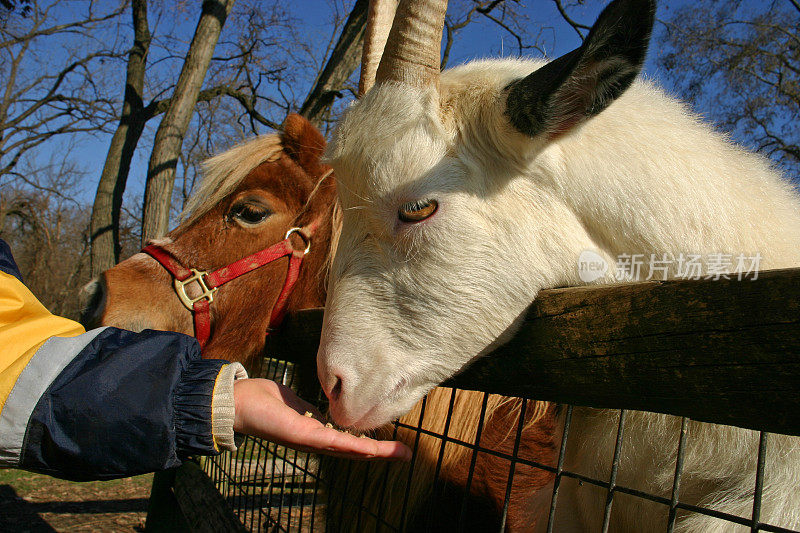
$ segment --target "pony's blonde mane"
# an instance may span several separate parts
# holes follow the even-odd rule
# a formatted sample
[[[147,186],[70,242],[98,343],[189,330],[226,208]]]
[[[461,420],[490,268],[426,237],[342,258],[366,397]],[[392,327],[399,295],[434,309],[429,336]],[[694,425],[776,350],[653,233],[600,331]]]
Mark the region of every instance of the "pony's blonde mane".
[[[201,184],[188,200],[181,216],[182,222],[191,223],[206,213],[232,192],[237,185],[254,169],[262,163],[277,160],[283,152],[283,148],[280,136],[276,134],[267,134],[245,141],[203,162],[202,167],[203,178]]]

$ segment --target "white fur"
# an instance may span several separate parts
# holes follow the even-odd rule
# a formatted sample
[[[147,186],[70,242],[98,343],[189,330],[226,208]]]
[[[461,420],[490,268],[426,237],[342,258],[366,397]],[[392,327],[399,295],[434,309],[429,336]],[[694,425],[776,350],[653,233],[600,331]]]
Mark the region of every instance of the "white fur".
[[[618,254],[761,253],[761,269],[800,266],[800,198],[762,158],[737,147],[647,81],[639,81],[600,114],[558,139],[529,138],[515,131],[505,117],[505,86],[542,66],[538,61],[503,60],[476,62],[442,73],[440,94],[396,84],[380,84],[345,113],[327,153],[337,173],[343,216],[342,234],[332,268],[318,367],[326,392],[341,378],[341,396],[330,403],[337,422],[362,428],[377,426],[404,413],[427,391],[506,338],[539,289],[580,283],[576,264],[581,250],[594,249],[613,261]],[[757,433],[692,422],[680,499],[747,516],[751,510]],[[618,484],[670,496],[679,423],[674,417],[631,412]],[[797,439],[775,435],[770,440],[762,518],[785,527],[800,527],[800,447]],[[608,477],[616,429],[614,412],[576,409],[567,467],[602,479]],[[561,509],[573,516],[559,516],[561,531],[599,528],[605,492],[565,481]],[[611,530],[642,531],[666,521],[665,507],[616,496]],[[397,219],[399,205],[417,199],[437,199],[439,212],[422,223],[407,225]],[[679,531],[730,531],[734,526],[696,514],[680,518]]]

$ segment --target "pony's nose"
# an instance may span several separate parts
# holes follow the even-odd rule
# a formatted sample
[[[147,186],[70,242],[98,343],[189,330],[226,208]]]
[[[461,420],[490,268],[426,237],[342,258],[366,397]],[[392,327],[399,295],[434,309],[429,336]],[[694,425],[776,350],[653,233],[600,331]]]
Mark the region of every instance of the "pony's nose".
[[[106,299],[106,291],[104,281],[102,277],[93,279],[82,288],[79,295],[81,307],[80,322],[87,329],[94,328],[100,326],[103,313],[105,309]]]

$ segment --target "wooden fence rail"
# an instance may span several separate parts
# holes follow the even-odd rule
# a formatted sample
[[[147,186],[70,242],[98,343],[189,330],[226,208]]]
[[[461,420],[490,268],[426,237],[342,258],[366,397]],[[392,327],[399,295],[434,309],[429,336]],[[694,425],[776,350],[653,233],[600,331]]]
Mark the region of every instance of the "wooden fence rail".
[[[461,388],[602,408],[620,408],[660,412],[705,421],[800,436],[800,269],[762,271],[756,280],[677,280],[543,290],[526,312],[522,326],[511,341],[473,364],[444,384]],[[282,358],[313,367],[322,323],[322,309],[313,309],[291,316],[281,334],[274,337]]]

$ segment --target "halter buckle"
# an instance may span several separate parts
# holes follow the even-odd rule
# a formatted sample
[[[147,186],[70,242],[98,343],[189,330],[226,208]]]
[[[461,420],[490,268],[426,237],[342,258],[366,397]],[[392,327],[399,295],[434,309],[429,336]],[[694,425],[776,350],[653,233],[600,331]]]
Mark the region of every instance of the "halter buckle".
[[[207,299],[209,304],[214,301],[214,294],[218,288],[209,288],[204,277],[208,275],[208,271],[201,271],[191,268],[192,275],[182,281],[175,278],[173,280],[175,290],[182,304],[192,312],[194,308],[194,303],[203,299]],[[192,298],[187,295],[185,285],[196,281],[203,292],[199,296]]]

